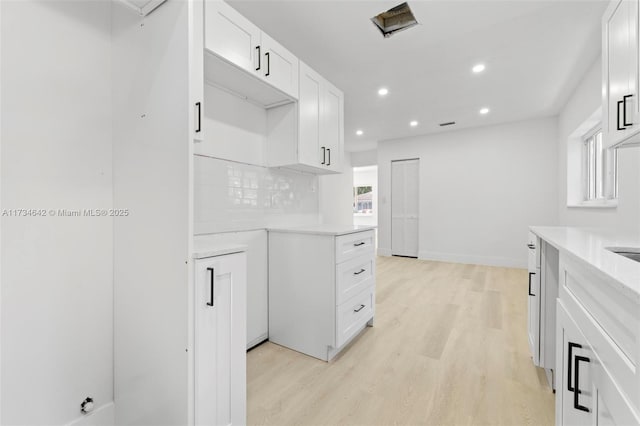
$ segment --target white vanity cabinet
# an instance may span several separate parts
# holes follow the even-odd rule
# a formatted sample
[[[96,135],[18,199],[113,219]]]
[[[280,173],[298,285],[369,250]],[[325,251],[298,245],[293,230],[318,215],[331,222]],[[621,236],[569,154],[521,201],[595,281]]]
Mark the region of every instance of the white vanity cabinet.
[[[603,133],[605,145],[610,147],[625,144],[640,144],[640,104],[638,100],[639,67],[640,61],[638,37],[639,15],[639,0],[612,0],[603,17],[602,24],[603,101]]]
[[[372,325],[375,312],[375,277],[374,232],[371,228],[360,229],[355,227],[316,226],[312,227],[269,230],[269,341],[326,361],[331,360],[361,331],[368,325]]]
[[[195,315],[194,336],[194,377],[195,393],[194,397],[195,425],[246,425],[246,257],[244,252],[199,259],[195,261],[194,311]]]

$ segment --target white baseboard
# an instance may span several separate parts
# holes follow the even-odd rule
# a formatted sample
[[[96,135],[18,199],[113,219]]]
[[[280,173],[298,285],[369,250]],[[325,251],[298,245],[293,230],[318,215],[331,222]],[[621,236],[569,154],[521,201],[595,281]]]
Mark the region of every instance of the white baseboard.
[[[108,403],[99,407],[90,413],[82,416],[67,424],[66,426],[113,426],[115,423],[115,406],[113,402]]]
[[[420,250],[418,258],[422,260],[429,260],[446,262],[468,264],[473,264],[491,266],[514,268],[527,268],[527,260],[498,257],[458,254],[421,251]]]

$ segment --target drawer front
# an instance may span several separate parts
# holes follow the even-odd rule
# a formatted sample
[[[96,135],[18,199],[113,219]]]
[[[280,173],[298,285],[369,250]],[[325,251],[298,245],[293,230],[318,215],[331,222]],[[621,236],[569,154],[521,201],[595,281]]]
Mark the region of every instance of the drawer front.
[[[336,237],[336,263],[340,263],[353,258],[366,254],[373,254],[374,250],[374,230],[370,230]]]
[[[375,276],[375,262],[371,254],[367,254],[341,263],[336,266],[336,305],[340,305],[374,284]]]
[[[597,271],[588,269],[576,260],[562,253],[560,253],[560,298],[590,343],[605,369],[622,392],[632,403],[635,410],[640,410],[640,348],[638,340],[640,332],[640,307],[637,303],[622,296],[604,276],[598,276]]]
[[[336,335],[336,347],[339,348],[352,337],[353,337],[364,324],[373,317],[374,313],[375,297],[375,291],[372,286],[355,297],[345,302],[337,308]]]

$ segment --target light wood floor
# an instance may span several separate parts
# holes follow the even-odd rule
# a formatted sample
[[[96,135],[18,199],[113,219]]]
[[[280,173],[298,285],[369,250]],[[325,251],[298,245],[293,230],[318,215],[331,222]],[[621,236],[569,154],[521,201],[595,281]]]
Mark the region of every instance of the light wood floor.
[[[270,343],[263,344],[248,353],[248,423],[258,425],[409,425],[431,424],[464,425],[470,424],[533,425],[554,424],[554,395],[546,384],[543,371],[534,367],[528,352],[526,330],[527,277],[525,270],[426,261],[393,257],[378,257],[377,262],[377,299],[375,325],[364,332],[331,363],[326,363]]]

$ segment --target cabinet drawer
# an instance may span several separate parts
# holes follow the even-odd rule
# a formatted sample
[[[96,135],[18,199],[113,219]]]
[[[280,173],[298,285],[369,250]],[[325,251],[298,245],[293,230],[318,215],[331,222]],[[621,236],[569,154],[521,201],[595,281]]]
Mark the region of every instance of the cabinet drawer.
[[[336,237],[336,263],[340,263],[349,259],[351,259],[367,253],[373,253],[374,249],[374,234],[373,230],[370,230]]]
[[[337,308],[336,335],[336,347],[339,348],[352,337],[353,337],[364,324],[374,316],[375,292],[372,286],[355,297],[345,302]]]
[[[375,274],[375,263],[372,254],[365,254],[365,255],[343,262],[336,266],[336,305],[339,305],[353,297],[374,284]]]

